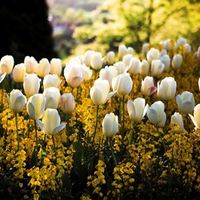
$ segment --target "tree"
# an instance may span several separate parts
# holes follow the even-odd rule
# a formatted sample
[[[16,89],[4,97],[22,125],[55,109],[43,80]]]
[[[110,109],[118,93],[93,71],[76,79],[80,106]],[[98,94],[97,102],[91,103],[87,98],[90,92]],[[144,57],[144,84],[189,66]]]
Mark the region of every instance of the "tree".
[[[52,35],[52,28],[48,20],[48,7],[45,0],[0,0],[0,15],[1,33],[0,42],[1,46],[0,51],[0,56],[9,55],[13,56],[15,60],[15,64],[23,62],[25,55],[34,56],[38,60],[44,57],[50,59],[58,56],[54,49],[54,43]]]

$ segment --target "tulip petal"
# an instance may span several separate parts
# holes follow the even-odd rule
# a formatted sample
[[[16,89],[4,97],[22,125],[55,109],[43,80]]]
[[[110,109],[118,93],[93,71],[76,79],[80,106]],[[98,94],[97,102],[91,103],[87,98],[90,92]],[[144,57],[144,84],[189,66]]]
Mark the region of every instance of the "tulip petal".
[[[43,131],[43,125],[42,121],[41,121],[37,119],[36,118],[36,122],[42,131]]]
[[[54,135],[58,133],[64,128],[65,128],[66,124],[61,124],[54,128],[53,132],[52,130],[52,135]]]
[[[30,118],[35,119],[36,119],[35,108],[33,104],[31,103],[33,102],[28,102],[27,109],[28,113],[30,117]]]

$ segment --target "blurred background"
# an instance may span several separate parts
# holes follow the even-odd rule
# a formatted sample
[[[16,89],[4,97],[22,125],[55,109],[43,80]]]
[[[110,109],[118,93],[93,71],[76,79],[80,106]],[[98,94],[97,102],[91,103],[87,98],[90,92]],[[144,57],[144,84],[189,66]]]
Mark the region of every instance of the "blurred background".
[[[21,63],[26,55],[33,56],[38,60],[45,57],[49,59],[56,57],[66,60],[72,55],[81,55],[88,49],[99,51],[103,54],[111,50],[117,51],[119,44],[124,44],[134,48],[136,52],[140,51],[143,43],[158,43],[163,40],[170,38],[175,40],[180,37],[186,38],[188,43],[192,45],[192,50],[196,50],[200,44],[200,0],[100,0],[16,0],[1,0],[0,5],[0,17],[1,31],[0,42],[1,46],[0,51],[0,56],[12,54],[16,63]]]

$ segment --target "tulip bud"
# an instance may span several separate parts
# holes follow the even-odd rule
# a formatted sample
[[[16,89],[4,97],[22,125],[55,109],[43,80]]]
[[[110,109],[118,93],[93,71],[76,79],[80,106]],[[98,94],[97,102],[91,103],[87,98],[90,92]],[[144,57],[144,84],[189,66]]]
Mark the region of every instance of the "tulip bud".
[[[131,54],[127,54],[123,56],[122,61],[124,62],[125,66],[125,67],[129,66],[130,62],[133,57]]]
[[[181,54],[177,54],[173,56],[172,62],[172,66],[175,70],[181,67],[183,58]]]
[[[103,129],[103,133],[107,136],[105,137],[113,137],[118,131],[118,116],[114,115],[114,113],[109,113],[108,115],[107,113],[103,120],[102,125]]]
[[[151,75],[153,76],[157,76],[161,74],[163,72],[164,68],[164,64],[159,60],[153,60],[151,64]]]
[[[136,74],[138,74],[140,70],[140,66],[141,64],[139,59],[134,57],[130,60],[128,72],[133,75]]]
[[[134,56],[134,52],[135,52],[133,48],[132,47],[128,47],[127,50],[127,54],[132,54],[130,55]]]
[[[64,70],[64,75],[65,79],[69,85],[73,88],[76,88],[77,87],[83,82],[84,78],[84,71],[82,65],[78,65],[73,63],[70,63],[66,64],[66,66]]]
[[[64,124],[60,124],[61,119],[60,118],[58,111],[55,109],[53,109],[49,108],[45,110],[43,116],[42,121],[38,120],[36,121],[38,125],[39,125],[41,129],[45,134],[49,134],[54,135],[58,133],[64,128],[65,128],[66,125]]]
[[[149,43],[146,43],[142,45],[142,52],[145,56],[146,55],[149,49]]]
[[[104,58],[102,58],[102,54],[99,52],[94,52],[91,57],[91,67],[96,70],[100,70],[101,69],[103,64]]]
[[[60,98],[60,102],[61,108],[63,112],[68,114],[72,113],[75,107],[75,103],[74,96],[73,97],[72,93],[64,93]]]
[[[45,75],[45,76],[43,80],[43,83],[44,89],[51,87],[57,87],[57,89],[60,85],[62,81],[58,76],[57,74],[49,74]]]
[[[35,94],[29,98],[27,104],[27,111],[29,115],[29,117],[32,119],[36,119],[34,120],[42,118],[43,113],[45,109],[46,99],[44,95],[42,94]]]
[[[108,80],[110,85],[111,86],[113,78],[116,77],[118,72],[117,73],[117,69],[113,66],[106,66],[106,67],[101,69],[100,72],[100,74],[99,75],[102,80]]]
[[[89,80],[92,76],[93,72],[90,68],[85,65],[82,65],[82,66],[84,73],[84,80]]]
[[[50,68],[50,64],[48,60],[49,59],[44,58],[40,60],[39,64],[39,68],[37,73],[39,77],[43,78],[44,77],[48,74],[49,74],[51,69]]]
[[[184,47],[184,52],[185,54],[189,54],[191,51],[191,46],[187,43],[183,45]]]
[[[123,61],[118,61],[120,62],[116,62],[113,66],[117,69],[118,73],[118,75],[124,73],[125,69],[125,65]]]
[[[10,107],[11,109],[14,113],[18,113],[22,111],[23,108],[27,101],[26,97],[23,95],[21,91],[17,89],[13,89],[10,93],[10,96],[7,95],[7,99]]]
[[[155,49],[156,48],[151,48],[147,53],[147,59],[149,63],[152,63],[153,60],[157,60],[159,58],[160,54],[159,50]]]
[[[50,88],[46,88],[43,93],[46,98],[46,104],[45,109],[50,108],[52,108],[57,109],[60,98],[60,92],[58,88],[54,87],[48,87]]]
[[[36,74],[26,74],[26,77],[25,75],[23,86],[26,96],[29,97],[39,92],[40,84],[41,79],[39,78],[38,77]]]
[[[7,56],[3,56],[1,59],[0,63],[0,67],[2,74],[7,73],[5,74],[10,74],[12,72],[14,64],[14,60],[13,56],[9,55],[5,55]]]
[[[110,86],[108,81],[106,80],[97,79],[94,83],[94,84],[90,90],[90,97],[95,105],[101,105],[106,103],[108,99],[109,99],[117,92],[110,92],[109,94],[110,88]]]
[[[147,76],[142,82],[141,89],[141,93],[146,96],[149,96],[155,92],[156,92],[157,88],[154,86],[154,82],[153,77]]]
[[[178,107],[182,112],[187,113],[191,113],[193,111],[195,104],[195,102],[194,97],[192,93],[187,91],[185,91],[180,95],[179,93],[176,97],[176,102],[178,106]]]
[[[5,74],[0,73],[0,83],[3,81],[6,76],[6,73],[3,73]]]
[[[62,64],[61,59],[57,58],[52,58],[50,62],[50,70],[51,74],[57,74],[55,75],[60,76],[61,74],[62,68]]]
[[[27,56],[24,58],[24,62],[26,69],[26,73],[30,73],[28,74],[33,73],[35,72],[36,74],[39,68],[39,65],[37,61],[36,61],[34,57],[30,56],[32,57],[28,56]]]
[[[195,128],[200,129],[200,104],[197,104],[194,108],[194,115],[193,117],[190,113],[189,115],[192,121],[195,126]]]
[[[146,113],[147,112],[148,104],[145,106],[145,99],[143,98],[139,98],[139,97],[137,98],[133,101],[128,100],[127,104],[127,108],[129,116],[131,120],[137,123],[141,121],[142,121],[142,120]]]
[[[143,76],[147,76],[149,73],[150,66],[147,60],[143,59],[141,63],[140,64],[140,69],[139,73]]]
[[[180,133],[184,131],[184,127],[182,115],[176,112],[171,116],[171,122],[169,123],[173,124],[177,124],[179,126],[178,133]]]
[[[113,91],[117,91],[117,94],[120,96],[124,96],[130,93],[132,89],[133,85],[132,79],[131,78],[129,74],[128,73],[125,73],[121,74],[113,78],[112,85]]]
[[[15,82],[23,82],[24,80],[25,75],[25,71],[26,69],[24,64],[22,63],[17,65],[16,65],[13,70],[13,78]]]
[[[115,61],[115,53],[113,51],[109,51],[106,56],[106,59],[109,65],[112,65]]]
[[[124,44],[120,44],[122,45],[119,45],[118,50],[118,56],[121,60],[123,57],[123,56],[127,54],[127,48]]]
[[[171,59],[170,58],[168,55],[164,55],[160,57],[159,60],[161,60],[161,61],[164,65],[164,71],[169,71]]]
[[[175,79],[171,77],[168,77],[164,78],[160,83],[160,80],[157,84],[157,95],[160,100],[170,100],[174,98],[176,91],[176,87],[177,85],[175,80],[173,80]]]
[[[164,110],[164,103],[160,101],[157,101],[151,105],[152,106],[147,109],[147,114],[148,118],[152,124],[153,123],[155,125],[160,126],[158,127],[163,127],[165,125],[166,119],[166,114]]]
[[[91,65],[91,58],[94,53],[95,52],[91,50],[87,50],[84,55],[84,62],[86,65],[86,66],[90,67]]]
[[[187,43],[186,39],[181,37],[177,39],[176,46],[178,48],[183,45]]]

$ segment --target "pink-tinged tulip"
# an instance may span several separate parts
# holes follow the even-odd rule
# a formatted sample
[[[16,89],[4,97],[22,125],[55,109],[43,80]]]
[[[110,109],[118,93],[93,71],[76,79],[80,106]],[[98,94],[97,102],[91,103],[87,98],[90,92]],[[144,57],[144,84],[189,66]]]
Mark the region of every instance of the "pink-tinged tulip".
[[[109,51],[106,56],[106,59],[109,65],[110,65],[114,64],[115,60],[115,53],[113,51]]]
[[[91,50],[87,50],[84,55],[84,62],[86,66],[90,67],[91,65],[91,58],[94,53],[95,52]]]
[[[161,60],[161,61],[164,65],[164,71],[169,71],[170,67],[170,64],[171,60],[169,56],[168,55],[164,55],[160,57],[159,56],[159,60]]]
[[[159,50],[154,48],[151,48],[147,53],[147,59],[149,63],[152,63],[153,60],[157,60],[159,58],[160,54]]]
[[[14,64],[14,60],[13,56],[9,55],[5,55],[7,56],[3,56],[0,61],[0,67],[2,74],[7,73],[5,74],[10,74],[12,72]]]
[[[139,98],[139,97],[134,100],[135,101],[128,100],[127,104],[127,108],[129,116],[131,120],[137,123],[141,121],[142,121],[142,120],[146,113],[147,111],[148,105],[149,104],[145,105],[145,99],[143,98]]]
[[[57,74],[55,75],[60,76],[61,74],[62,68],[62,64],[61,59],[57,58],[52,58],[50,62],[50,73],[53,74]]]
[[[111,92],[109,94],[110,88],[110,86],[108,81],[106,80],[98,79],[93,83],[95,84],[91,87],[90,92],[90,97],[95,105],[101,105],[106,103],[108,99],[110,99],[116,92],[117,91]]]
[[[6,76],[6,73],[2,74],[0,71],[0,83],[3,81]]]
[[[140,69],[139,73],[143,76],[147,76],[149,73],[150,66],[147,60],[143,59],[141,63],[140,64]]]
[[[173,56],[172,61],[172,66],[175,70],[181,67],[183,59],[183,58],[181,54],[177,54]]]
[[[121,74],[123,74],[125,70],[125,65],[123,61],[119,61],[115,63],[114,64],[113,66],[117,69],[118,73],[118,75]]]
[[[48,74],[50,73],[51,67],[50,69],[50,64],[48,60],[49,59],[44,58],[40,60],[39,64],[39,68],[37,73],[39,77],[43,78]]]
[[[26,97],[23,95],[21,91],[17,89],[13,89],[10,93],[10,96],[7,95],[7,99],[10,107],[11,109],[14,113],[18,113],[22,111],[23,108],[27,101]]]
[[[200,104],[197,104],[194,108],[194,115],[193,117],[190,113],[189,115],[192,121],[195,126],[196,129],[200,129]]]
[[[129,74],[130,73],[124,73],[119,75],[114,78],[113,77],[112,85],[113,91],[117,91],[117,94],[120,96],[124,96],[130,93],[132,89],[133,85],[132,79],[131,78]]]
[[[44,77],[43,82],[44,89],[51,87],[57,87],[57,89],[60,85],[62,81],[58,76],[57,74],[48,74]]]
[[[117,69],[113,66],[106,66],[106,67],[101,69],[100,72],[100,74],[99,75],[102,80],[108,80],[110,85],[111,86],[113,78],[117,76],[118,74]]]
[[[176,91],[176,87],[177,85],[175,80],[173,80],[175,79],[171,77],[168,77],[164,78],[161,82],[160,80],[157,84],[157,93],[158,99],[163,100],[170,100],[174,98]]]
[[[153,60],[151,64],[151,75],[153,76],[157,76],[161,74],[163,72],[164,68],[164,64],[159,60]]]
[[[36,75],[38,74],[26,74],[26,75],[24,79],[23,87],[26,95],[27,97],[28,98],[33,95],[38,93],[39,91],[41,79]]]
[[[66,66],[64,70],[64,75],[65,79],[69,85],[73,88],[76,88],[77,87],[83,82],[84,78],[84,71],[82,65],[80,65],[72,63],[68,63],[67,65],[66,63]]]
[[[102,54],[99,52],[94,52],[91,57],[91,67],[95,70],[100,70],[101,69],[103,64],[104,58],[102,58]]]
[[[42,94],[36,94],[32,96],[28,99],[27,106],[27,111],[29,115],[29,117],[32,119],[36,119],[34,120],[42,118],[44,110],[45,110],[46,100],[45,96]]]
[[[89,80],[92,76],[93,72],[90,68],[85,65],[82,65],[82,66],[84,73],[84,80]]]
[[[173,124],[177,124],[179,126],[179,130],[178,128],[177,132],[180,133],[184,131],[184,127],[182,115],[176,112],[171,116],[171,122],[169,123]]]
[[[24,62],[26,69],[26,73],[30,73],[28,74],[33,73],[37,73],[38,69],[39,69],[39,65],[35,58],[33,56],[29,57],[31,56],[27,56],[24,58]]]
[[[122,57],[128,53],[127,51],[127,48],[124,44],[120,44],[122,45],[119,45],[118,50],[118,56],[120,59],[124,58]]]
[[[153,94],[155,91],[156,93],[157,88],[154,86],[154,82],[153,77],[147,76],[147,78],[146,76],[142,82],[141,89],[141,93],[145,96],[149,96]]]
[[[166,119],[166,114],[164,110],[164,103],[160,101],[157,101],[151,105],[147,110],[147,114],[149,121],[155,125],[160,126],[158,127],[163,127],[165,125]]]
[[[15,82],[19,82],[19,83],[24,81],[25,73],[26,68],[25,67],[24,63],[23,63],[16,65],[13,70],[13,78]]]
[[[131,75],[138,74],[140,70],[140,66],[141,64],[139,59],[134,57],[132,57],[131,61],[130,59],[129,67],[128,71]]]
[[[59,103],[60,97],[60,92],[58,88],[54,87],[48,87],[50,88],[46,88],[43,93],[46,98],[46,102],[45,109],[50,108],[58,109],[57,108]]]
[[[182,112],[186,113],[190,113],[194,110],[195,102],[194,97],[192,93],[187,91],[185,91],[180,95],[179,93],[176,97],[176,102],[178,106],[178,107]]]
[[[108,115],[107,113],[103,120],[102,125],[103,129],[103,133],[107,136],[105,137],[113,137],[118,131],[118,116],[113,113],[109,113]]]
[[[72,93],[64,93],[60,98],[60,102],[61,108],[63,112],[69,114],[73,112],[75,108],[75,104],[74,95],[73,97]]]
[[[37,124],[39,125],[41,129],[45,134],[49,134],[54,135],[58,133],[63,129],[64,129],[66,125],[62,123],[62,124],[60,123],[61,121],[58,111],[55,109],[53,109],[49,108],[45,110],[42,118],[42,121],[38,120],[36,120]]]

